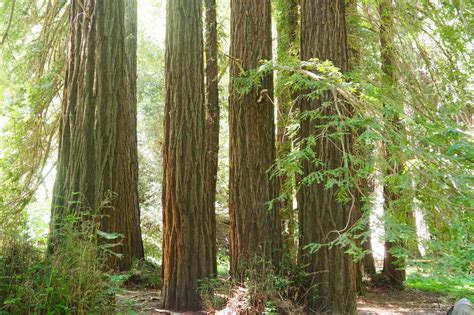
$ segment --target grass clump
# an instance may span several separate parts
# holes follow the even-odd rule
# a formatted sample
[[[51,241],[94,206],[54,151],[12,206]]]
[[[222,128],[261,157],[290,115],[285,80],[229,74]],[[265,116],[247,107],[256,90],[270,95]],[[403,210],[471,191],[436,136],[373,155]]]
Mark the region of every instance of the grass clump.
[[[202,305],[205,310],[213,312],[214,311],[221,310],[225,305],[227,301],[227,298],[230,293],[230,283],[227,279],[217,278],[208,278],[210,279],[200,280],[198,288]]]
[[[7,243],[2,243],[0,249],[0,277],[2,284],[0,288],[0,313],[4,312],[15,314],[57,314],[74,314],[85,313],[102,314],[113,313],[115,306],[114,295],[116,288],[111,280],[111,276],[104,271],[105,263],[108,255],[98,242],[98,220],[81,217],[69,217],[61,231],[61,241],[55,248],[53,253],[46,255],[34,249],[27,240],[12,236]]]
[[[405,283],[408,287],[422,291],[442,294],[456,299],[467,298],[472,301],[474,301],[474,277],[469,275],[467,276],[435,276],[431,275],[429,276],[418,273],[411,274]]]

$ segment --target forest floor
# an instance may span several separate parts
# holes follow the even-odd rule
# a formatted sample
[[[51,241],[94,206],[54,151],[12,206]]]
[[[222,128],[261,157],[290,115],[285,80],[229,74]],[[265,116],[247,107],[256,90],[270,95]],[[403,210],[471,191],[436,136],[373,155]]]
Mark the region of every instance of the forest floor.
[[[365,295],[358,298],[358,314],[446,314],[447,311],[454,302],[453,300],[442,295],[409,289],[403,290],[404,291],[376,288],[369,288]],[[160,290],[135,287],[126,289],[118,295],[118,303],[121,314],[181,314],[179,313],[171,312],[160,308]],[[224,315],[237,313],[237,311],[232,311],[228,305],[225,310],[210,313],[200,312],[200,314],[219,314]]]
[[[453,300],[445,296],[433,293],[424,292],[411,289],[406,289],[402,291],[398,290],[385,289],[381,288],[369,288],[365,295],[358,298],[358,308],[359,314],[442,314],[446,314],[447,310],[454,304]]]

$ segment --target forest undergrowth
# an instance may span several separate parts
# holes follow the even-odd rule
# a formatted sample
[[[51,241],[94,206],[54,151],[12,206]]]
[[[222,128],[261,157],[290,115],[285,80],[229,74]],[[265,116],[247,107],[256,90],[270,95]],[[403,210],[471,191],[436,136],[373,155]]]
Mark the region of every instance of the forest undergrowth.
[[[143,313],[159,310],[163,311],[160,302],[161,272],[160,267],[148,262],[138,262],[130,272],[122,273],[106,272],[102,263],[111,254],[98,243],[97,225],[91,221],[83,221],[79,230],[71,231],[75,221],[71,219],[71,225],[64,228],[68,235],[55,253],[49,255],[33,246],[28,240],[17,235],[3,236],[0,257],[0,298],[1,304],[0,313],[13,314],[41,314],[60,313],[71,314],[91,311],[96,314],[127,313]],[[228,261],[222,259],[219,268],[221,273],[218,277],[201,282],[199,288],[204,310],[211,312],[245,312],[289,314],[304,311],[304,297],[309,290],[307,276],[303,270],[291,265],[281,268],[279,275],[269,271],[254,271],[245,283],[237,284],[227,277]],[[377,280],[372,281],[367,277],[359,302],[359,310],[402,310],[405,304],[420,310],[443,311],[457,299],[465,297],[474,299],[474,277],[468,274],[450,275],[424,270],[418,261],[416,266],[410,267],[406,283],[406,292],[387,289]]]

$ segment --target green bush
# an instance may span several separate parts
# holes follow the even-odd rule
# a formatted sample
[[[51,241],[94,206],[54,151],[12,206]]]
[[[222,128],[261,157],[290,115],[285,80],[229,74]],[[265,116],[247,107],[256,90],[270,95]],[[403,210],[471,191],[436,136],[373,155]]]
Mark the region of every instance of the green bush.
[[[106,250],[99,245],[97,224],[95,219],[68,218],[67,222],[60,232],[62,236],[60,242],[53,253],[44,257],[32,247],[28,241],[12,237],[9,242],[0,244],[0,277],[2,285],[0,287],[0,313],[4,312],[16,314],[49,314],[53,313],[68,314],[88,313],[99,314],[105,314],[112,313],[115,307],[114,294],[116,288],[111,280],[111,276],[104,272],[104,263],[107,257]]]
[[[456,299],[465,298],[469,298],[471,301],[474,300],[474,277],[469,275],[461,276],[450,276],[446,275],[436,276],[433,275],[429,276],[418,273],[415,273],[409,276],[405,284],[409,287],[422,291],[443,294]]]

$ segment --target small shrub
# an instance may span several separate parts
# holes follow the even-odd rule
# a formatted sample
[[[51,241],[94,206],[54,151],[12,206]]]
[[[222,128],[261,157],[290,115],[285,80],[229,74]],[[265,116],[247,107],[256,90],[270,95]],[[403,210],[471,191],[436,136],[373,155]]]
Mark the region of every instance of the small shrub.
[[[106,258],[105,250],[98,245],[97,222],[94,218],[89,219],[71,218],[66,219],[66,223],[61,231],[62,237],[53,253],[44,258],[38,253],[33,250],[28,242],[20,239],[7,246],[1,246],[0,277],[8,284],[1,289],[0,300],[0,310],[17,314],[50,314],[54,313],[65,314],[91,313],[96,314],[112,313],[115,307],[114,296],[116,288],[113,284],[109,275],[103,271]]]
[[[208,311],[214,311],[222,309],[225,305],[228,296],[230,292],[230,282],[228,281],[217,278],[210,278],[199,282],[199,286],[198,288],[203,308]]]
[[[245,279],[244,283],[236,283],[229,279],[219,278],[208,279],[200,282],[199,289],[200,295],[204,308],[209,311],[221,310],[225,305],[225,311],[234,313],[257,314],[287,314],[304,313],[305,300],[311,290],[311,286],[308,282],[308,274],[301,268],[289,263],[284,264],[276,271],[271,265],[257,256],[252,267],[240,265],[238,269],[245,275]]]
[[[299,313],[304,311],[304,300],[309,291],[308,277],[306,272],[299,267],[289,264],[281,265],[277,273],[272,267],[262,263],[258,269],[252,269],[248,270],[245,285],[247,289],[248,300],[253,312],[272,314],[278,313],[287,314]]]
[[[124,281],[122,282],[124,286],[142,286],[148,288],[157,289],[161,288],[161,268],[153,263],[145,260],[136,262],[134,266],[131,271],[124,275]]]

